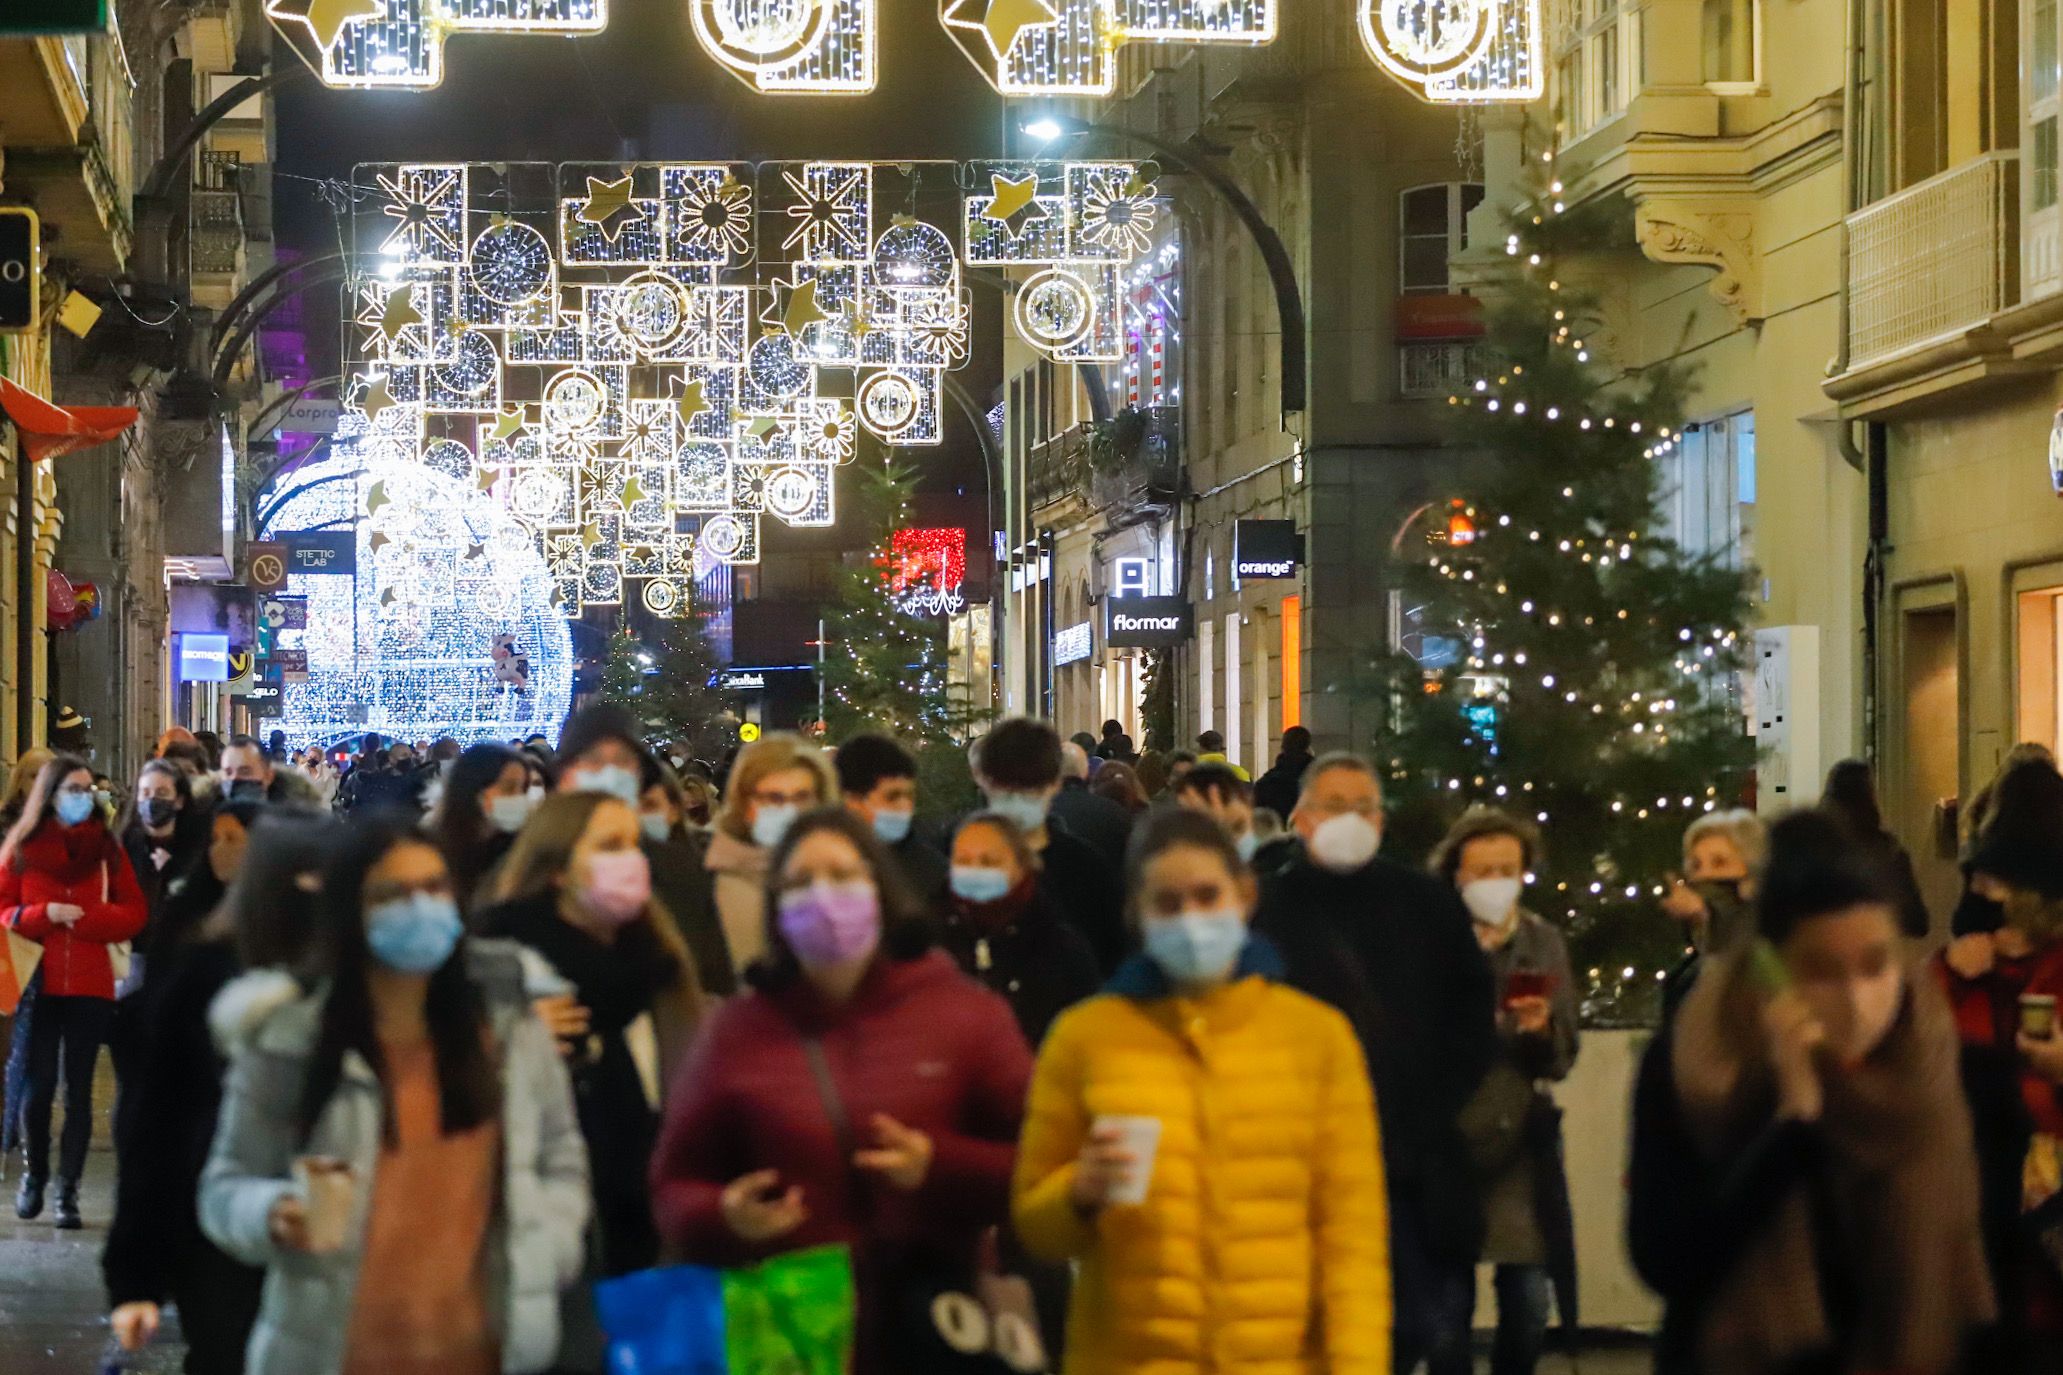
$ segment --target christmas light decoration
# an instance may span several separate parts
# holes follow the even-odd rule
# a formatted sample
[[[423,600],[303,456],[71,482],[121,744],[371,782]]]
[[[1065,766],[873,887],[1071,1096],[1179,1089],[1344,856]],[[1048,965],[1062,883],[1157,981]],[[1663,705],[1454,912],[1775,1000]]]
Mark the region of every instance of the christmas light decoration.
[[[1430,102],[1481,103],[1536,100],[1544,91],[1541,9],[1539,0],[1357,0],[1357,25],[1366,51],[1386,72]]]
[[[450,735],[464,742],[511,739],[555,730],[570,702],[573,658],[567,627],[551,606],[547,573],[531,535],[492,500],[447,470],[444,450],[424,462],[365,457],[346,438],[332,457],[295,471],[272,497],[257,533],[267,539],[302,531],[357,527],[356,574],[290,575],[287,591],[308,598],[308,681],[286,685],[280,727],[293,748],[331,744],[370,729],[405,739]],[[494,649],[502,635],[528,660],[528,684],[520,689],[496,677]],[[383,498],[369,516],[365,508],[376,487]]]
[[[427,89],[441,84],[444,73],[444,45],[451,35],[465,32],[570,35],[602,31],[608,20],[607,0],[267,0],[265,12],[277,33],[328,87]]]
[[[955,615],[966,605],[961,590],[965,580],[967,531],[959,527],[900,528],[892,532],[888,552],[888,586],[899,607],[913,614]]]
[[[699,45],[728,71],[758,91],[775,94],[857,94],[872,90],[876,82],[876,0],[688,0],[691,26]]]

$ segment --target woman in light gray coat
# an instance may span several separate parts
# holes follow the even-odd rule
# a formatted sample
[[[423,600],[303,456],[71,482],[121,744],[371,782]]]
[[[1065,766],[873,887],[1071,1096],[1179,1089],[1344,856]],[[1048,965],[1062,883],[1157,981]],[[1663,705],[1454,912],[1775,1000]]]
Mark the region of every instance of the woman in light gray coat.
[[[558,1295],[580,1272],[589,1194],[585,1151],[557,1044],[527,1006],[521,958],[512,946],[463,940],[447,868],[438,852],[413,831],[376,820],[358,827],[324,877],[321,974],[316,991],[248,1025],[228,1051],[230,1069],[213,1152],[201,1180],[200,1219],[205,1234],[227,1253],[267,1270],[261,1311],[246,1354],[248,1375],[520,1375],[550,1368],[558,1350]],[[342,1227],[296,1177],[298,1162],[338,1196]]]

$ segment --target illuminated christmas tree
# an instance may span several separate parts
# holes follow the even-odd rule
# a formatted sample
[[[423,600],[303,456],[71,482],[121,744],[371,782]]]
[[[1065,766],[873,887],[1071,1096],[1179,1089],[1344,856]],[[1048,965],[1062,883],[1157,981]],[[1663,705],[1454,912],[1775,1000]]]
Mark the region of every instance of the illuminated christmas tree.
[[[1456,465],[1454,491],[1423,509],[1402,537],[1400,651],[1382,660],[1377,677],[1394,708],[1379,747],[1398,812],[1397,841],[1426,841],[1470,803],[1501,807],[1539,823],[1546,849],[1526,903],[1566,928],[1589,1013],[1600,1020],[1642,1021],[1658,1006],[1658,975],[1682,958],[1682,931],[1655,905],[1679,862],[1682,830],[1702,813],[1738,804],[1755,758],[1740,696],[1748,602],[1746,574],[1722,555],[1692,556],[1660,533],[1661,459],[1675,448],[1686,373],[1670,365],[1627,374],[1597,353],[1598,301],[1564,278],[1585,251],[1631,241],[1623,215],[1564,209],[1552,161],[1541,162],[1539,183],[1511,216],[1505,249],[1511,269],[1487,293],[1484,374],[1450,402]]]

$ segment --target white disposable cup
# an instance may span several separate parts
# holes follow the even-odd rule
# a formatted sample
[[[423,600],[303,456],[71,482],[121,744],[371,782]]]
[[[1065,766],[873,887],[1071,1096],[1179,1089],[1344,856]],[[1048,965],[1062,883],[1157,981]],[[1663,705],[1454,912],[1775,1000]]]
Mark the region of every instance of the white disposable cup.
[[[1103,1115],[1093,1121],[1092,1130],[1096,1132],[1113,1131],[1118,1134],[1118,1141],[1133,1158],[1126,1175],[1108,1194],[1106,1200],[1109,1204],[1136,1206],[1146,1201],[1155,1167],[1163,1125],[1160,1119],[1147,1116]]]
[[[328,1254],[341,1250],[345,1243],[353,1207],[355,1184],[353,1171],[348,1163],[328,1157],[302,1156],[293,1161],[293,1176],[305,1209],[308,1251],[313,1254]]]

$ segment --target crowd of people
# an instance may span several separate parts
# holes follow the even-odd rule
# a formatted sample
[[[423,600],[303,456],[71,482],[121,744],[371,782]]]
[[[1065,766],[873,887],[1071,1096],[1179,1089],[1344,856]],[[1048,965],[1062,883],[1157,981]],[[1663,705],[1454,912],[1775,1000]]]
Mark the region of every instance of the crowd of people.
[[[103,1265],[115,1338],[141,1348],[175,1305],[192,1375],[455,1375],[638,1368],[599,1315],[596,1287],[681,1264],[753,1273],[784,1257],[832,1255],[847,1286],[837,1368],[865,1375],[1052,1369],[1081,1374],[1470,1372],[1479,1266],[1496,1298],[1492,1375],[1528,1375],[1575,1306],[1576,1244],[1554,1087],[1577,1061],[1581,992],[1562,932],[1526,905],[1546,838],[1520,816],[1472,807],[1422,865],[1385,855],[1382,775],[1357,754],[1315,755],[1301,727],[1257,781],[1207,732],[1192,751],[1142,757],[1117,723],[1065,740],[1044,721],[1002,720],[969,747],[979,806],[947,818],[925,803],[913,754],[878,734],[823,748],[777,732],[710,769],[606,705],[577,712],[555,743],[360,742],[353,759],[170,731],[125,798],[77,757],[25,755],[9,780],[0,885],[13,1013],[4,1126],[21,1151],[16,1214],[77,1228],[99,1051],[113,1050],[117,1184]],[[1932,1375],[2063,1370],[2063,774],[2030,750],[1968,807],[1964,896],[1938,951],[1910,864],[1878,819],[1866,765],[1837,767],[1822,807],[1776,820],[1713,810],[1684,834],[1684,870],[1653,919],[1682,922],[1686,950],[1633,1093],[1627,1236],[1633,1264],[1666,1304],[1655,1360],[1664,1375]]]

